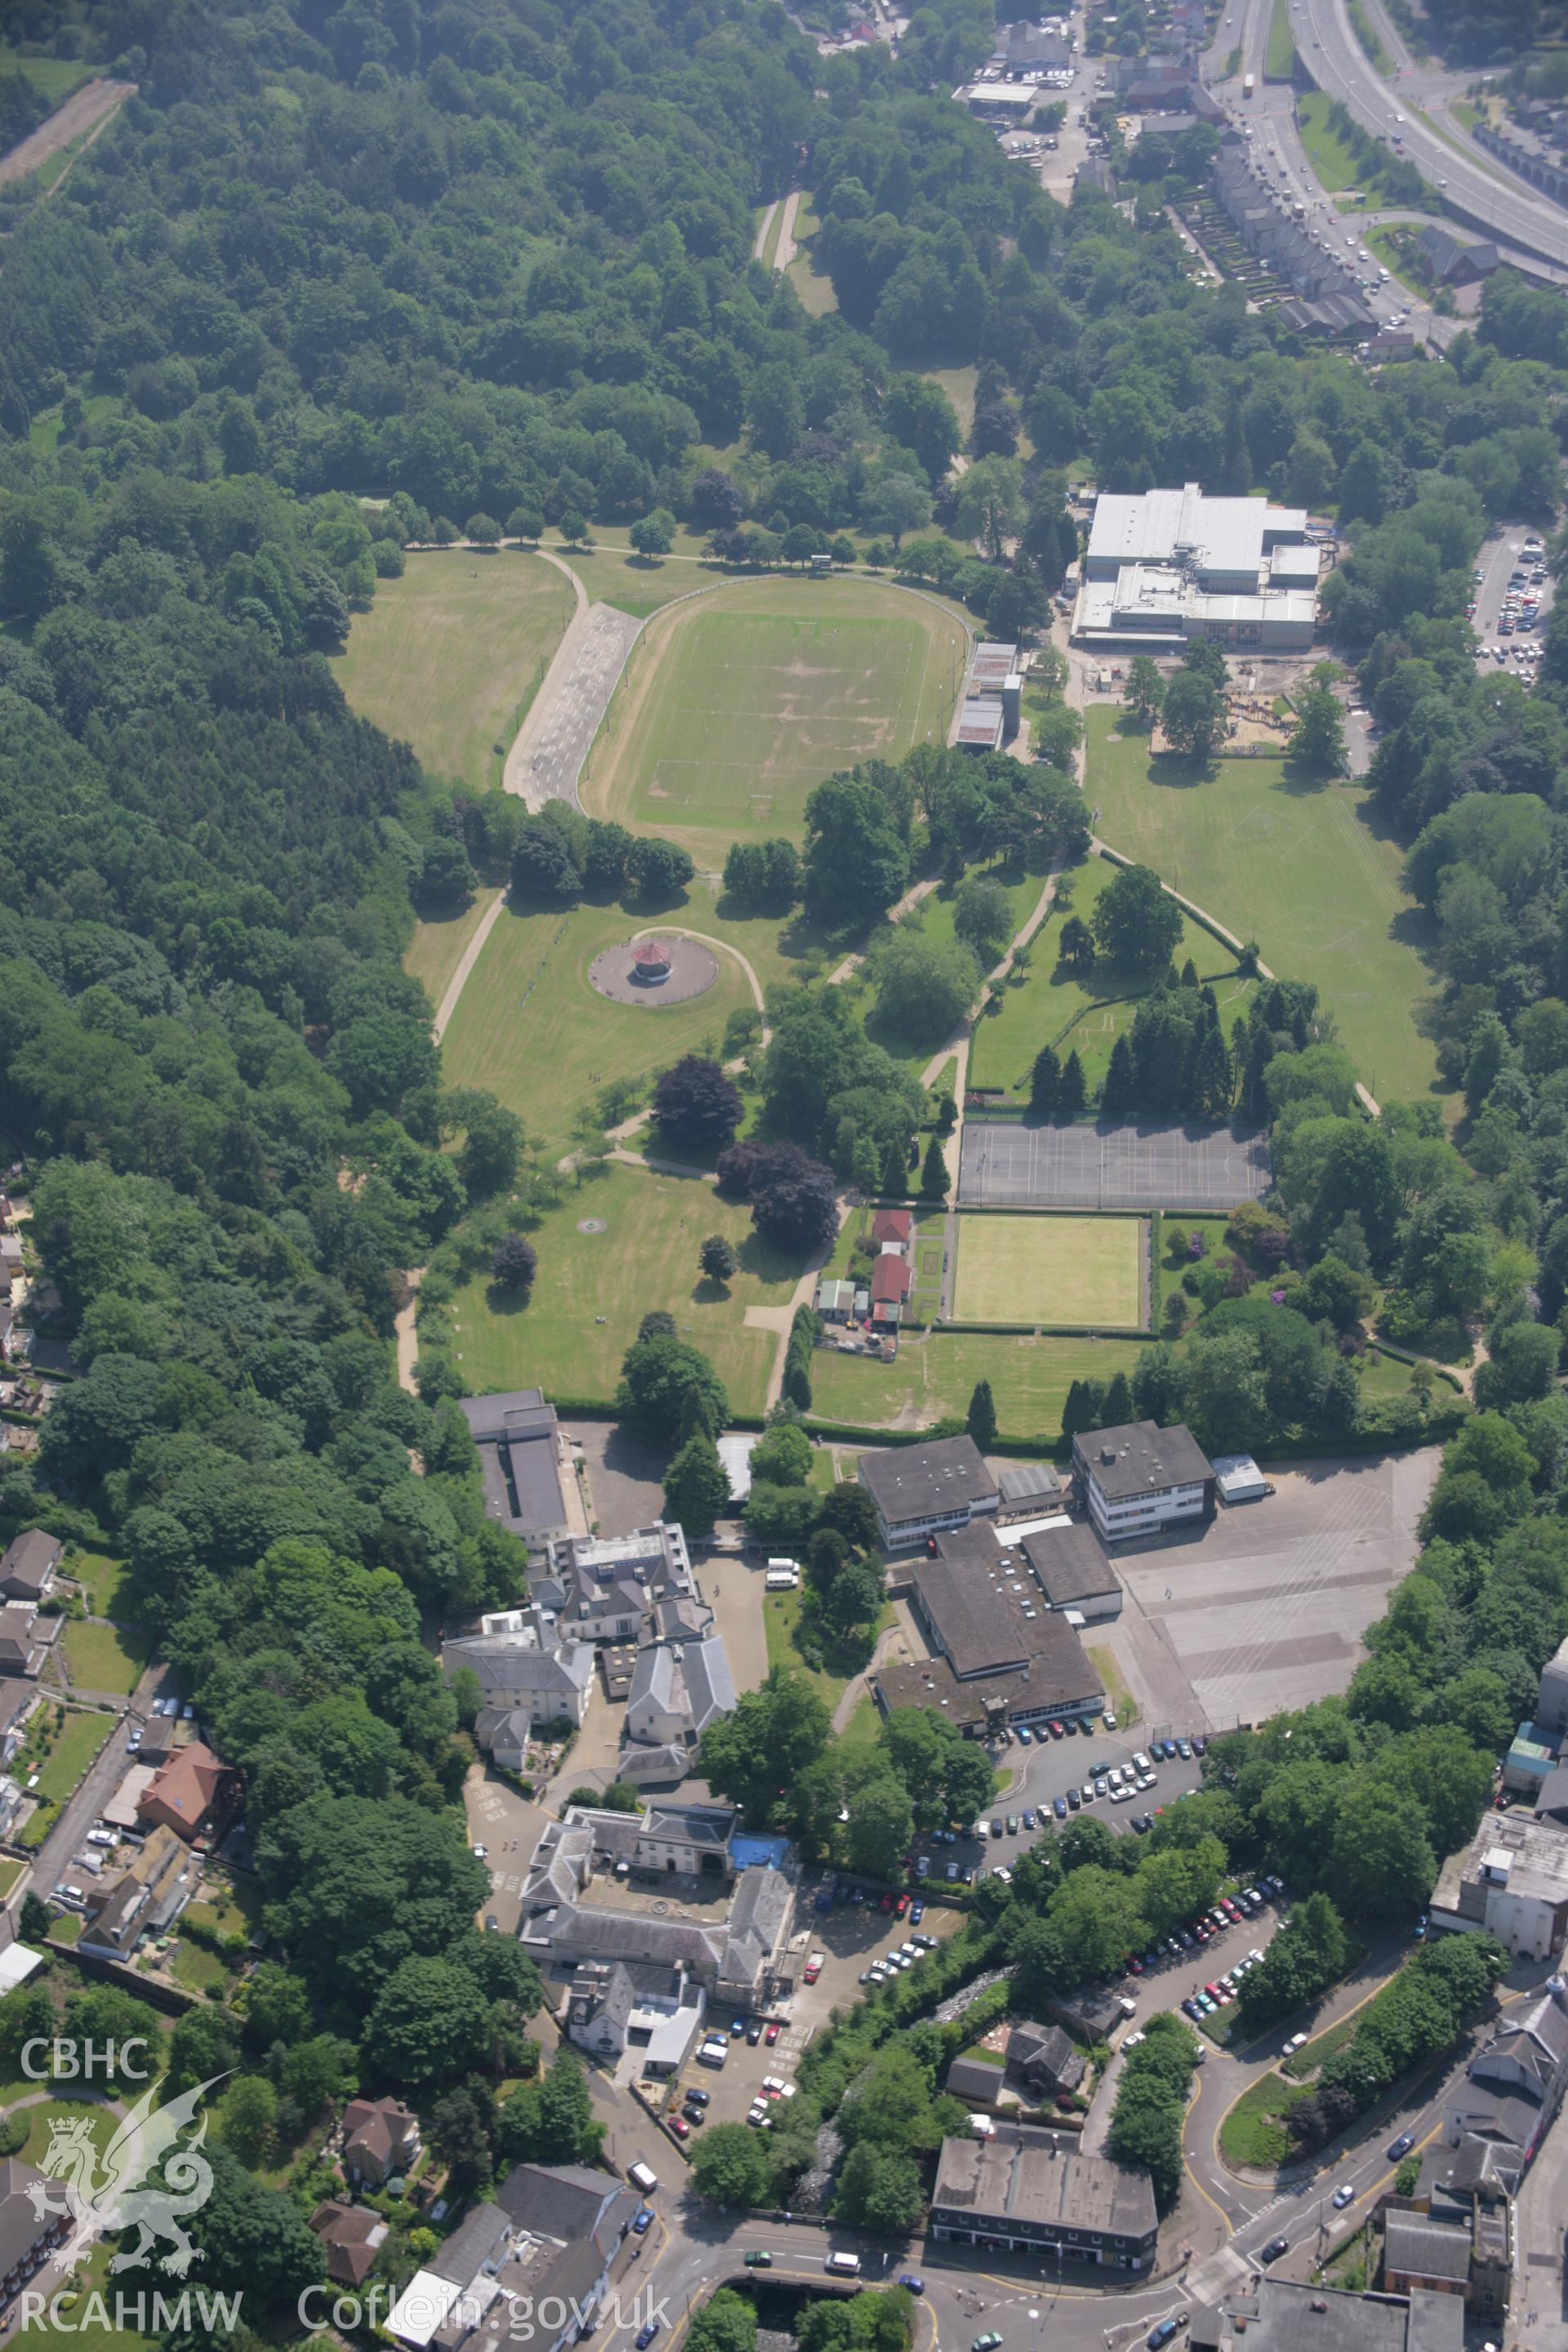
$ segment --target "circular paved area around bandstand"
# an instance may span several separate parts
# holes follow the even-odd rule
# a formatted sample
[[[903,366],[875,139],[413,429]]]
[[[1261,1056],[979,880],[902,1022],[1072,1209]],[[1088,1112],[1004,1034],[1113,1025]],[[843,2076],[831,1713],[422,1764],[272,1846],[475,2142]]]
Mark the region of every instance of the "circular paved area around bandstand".
[[[655,983],[634,977],[640,942],[628,940],[600,952],[590,966],[590,982],[602,995],[622,1004],[656,1007],[689,1002],[709,990],[719,975],[718,959],[708,948],[677,934],[667,940],[669,961],[668,976]]]

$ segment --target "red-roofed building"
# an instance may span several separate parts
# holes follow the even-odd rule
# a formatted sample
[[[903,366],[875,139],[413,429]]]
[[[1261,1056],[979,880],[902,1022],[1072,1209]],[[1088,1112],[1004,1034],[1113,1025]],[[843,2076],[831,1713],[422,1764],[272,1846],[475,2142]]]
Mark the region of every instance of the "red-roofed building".
[[[143,1824],[165,1826],[190,1843],[215,1832],[232,1810],[237,1791],[237,1778],[203,1742],[195,1741],[175,1751],[155,1774],[136,1802],[137,1817]]]
[[[912,1236],[912,1214],[908,1209],[884,1208],[876,1213],[871,1230],[871,1239],[874,1246],[879,1251],[888,1244],[896,1244],[900,1250],[907,1251]]]
[[[909,1296],[911,1279],[910,1268],[907,1260],[889,1251],[875,1259],[871,1274],[870,1293],[873,1307],[889,1303],[901,1304]]]

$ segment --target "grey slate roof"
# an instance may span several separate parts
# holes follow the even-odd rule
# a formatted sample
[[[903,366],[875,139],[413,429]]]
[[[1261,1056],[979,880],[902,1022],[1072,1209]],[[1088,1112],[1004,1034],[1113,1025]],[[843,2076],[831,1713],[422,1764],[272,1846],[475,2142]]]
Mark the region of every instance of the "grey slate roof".
[[[1074,1455],[1109,1502],[1122,1502],[1174,1486],[1198,1483],[1211,1477],[1211,1465],[1184,1424],[1163,1428],[1151,1421],[1085,1433],[1074,1439]]]
[[[557,1649],[537,1647],[513,1633],[464,1636],[443,1643],[442,1663],[447,1673],[466,1665],[475,1673],[487,1699],[510,1699],[524,1692],[584,1696],[595,1675],[592,1646],[571,1642]]]
[[[995,1481],[972,1439],[965,1435],[905,1447],[880,1449],[861,1454],[859,1479],[868,1487],[889,1526],[940,1515],[990,1497],[997,1492]]]
[[[1384,2270],[1414,2278],[1463,2282],[1468,2279],[1470,2261],[1470,2232],[1466,2229],[1433,2221],[1424,2215],[1390,2210],[1385,2222]]]

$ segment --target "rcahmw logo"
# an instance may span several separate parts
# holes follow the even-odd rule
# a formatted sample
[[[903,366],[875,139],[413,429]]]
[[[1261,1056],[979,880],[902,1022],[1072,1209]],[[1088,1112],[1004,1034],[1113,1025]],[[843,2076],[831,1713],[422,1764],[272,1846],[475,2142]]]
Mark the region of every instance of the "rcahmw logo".
[[[93,2136],[95,2111],[55,2115],[40,2170],[49,2178],[29,2181],[26,2189],[39,2224],[68,2218],[72,2225],[66,2236],[72,2247],[101,2235],[135,2231],[135,2242],[110,2261],[110,2272],[153,2265],[182,2279],[202,2253],[183,2225],[205,2205],[213,2188],[213,2168],[201,2152],[207,2119],[200,2111],[206,2094],[227,2076],[219,2074],[156,2106],[151,2087],[124,2114],[100,2158]],[[102,2045],[39,2039],[23,2045],[22,2069],[31,2079],[89,2084],[100,2071],[111,2081],[146,2079],[149,2069],[135,2060],[147,2045],[141,2040]],[[35,2294],[25,2298],[34,2318],[47,2302],[51,2326],[68,2324],[53,2315],[53,2305],[63,2300]],[[34,2063],[37,2052],[47,2052],[47,2063]],[[78,2298],[65,2297],[68,2313]]]

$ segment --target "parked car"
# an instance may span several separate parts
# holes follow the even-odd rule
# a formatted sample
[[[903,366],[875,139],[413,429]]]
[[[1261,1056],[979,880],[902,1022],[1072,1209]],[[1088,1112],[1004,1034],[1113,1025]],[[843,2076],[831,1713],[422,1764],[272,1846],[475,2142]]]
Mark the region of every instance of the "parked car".
[[[773,2020],[767,2024],[764,2035],[764,2042],[769,2046],[773,2045],[778,2040],[781,2029],[780,2021]]]
[[[677,2116],[668,2119],[668,2128],[678,2140],[684,2141],[689,2138],[691,2131],[691,2123],[685,2116]]]
[[[825,1956],[819,1952],[814,1952],[808,1957],[803,1974],[805,1982],[809,1985],[815,1983],[821,1974],[825,1962]]]
[[[711,2094],[704,2088],[691,2085],[684,2094],[684,2104],[689,2107],[700,2107],[704,2109],[710,2104]]]
[[[1080,1790],[1075,1785],[1067,1791],[1067,1801],[1070,1811],[1076,1811],[1081,1809],[1082,1798]]]

